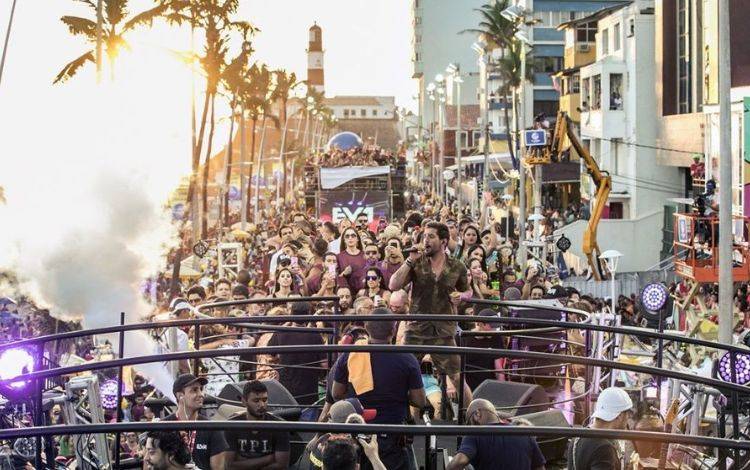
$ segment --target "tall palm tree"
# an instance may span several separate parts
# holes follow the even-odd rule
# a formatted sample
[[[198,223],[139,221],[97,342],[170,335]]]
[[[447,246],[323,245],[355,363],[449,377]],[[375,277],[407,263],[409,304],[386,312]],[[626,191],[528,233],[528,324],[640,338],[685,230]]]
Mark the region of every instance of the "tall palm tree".
[[[503,16],[502,12],[513,3],[509,0],[497,0],[497,2],[485,4],[475,10],[482,18],[477,28],[463,30],[461,33],[473,33],[482,35],[490,47],[500,48],[502,52],[501,58],[494,63],[489,64],[495,73],[499,74],[502,78],[503,84],[499,89],[493,91],[502,95],[505,101],[504,114],[507,130],[506,135],[509,152],[513,161],[516,162],[509,125],[509,119],[507,101],[507,96],[522,85],[524,81],[533,81],[533,71],[531,55],[527,53],[526,60],[526,75],[522,77],[521,72],[522,53],[523,48],[515,36],[519,29],[519,24]],[[517,110],[516,102],[513,108]]]
[[[203,238],[207,235],[207,201],[208,165],[212,148],[212,143],[215,126],[214,104],[222,74],[225,67],[232,31],[242,31],[244,35],[258,30],[246,22],[239,22],[232,20],[239,6],[239,0],[162,0],[160,4],[168,10],[163,15],[172,24],[189,24],[193,30],[202,31],[204,44],[202,53],[195,58],[199,63],[206,80],[202,113],[198,134],[192,156],[192,169],[188,192],[188,205],[191,211],[195,210],[193,201],[204,143],[207,123],[209,131],[204,160],[206,166],[203,173],[203,220],[201,225]]]
[[[129,33],[141,26],[151,26],[154,20],[164,14],[167,6],[161,4],[129,17],[129,0],[103,0],[103,20],[102,37],[110,68],[110,76],[114,80],[114,64],[119,53],[123,49],[131,49],[125,37]],[[95,52],[97,40],[97,6],[94,0],[77,0],[90,7],[93,14],[93,19],[75,16],[61,16],[61,21],[67,26],[70,33],[75,36],[82,36],[94,47],[77,58],[67,63],[54,79],[53,84],[62,83],[76,75],[79,70],[88,62],[96,63]]]
[[[229,97],[231,114],[230,121],[230,128],[228,137],[225,182],[225,186],[227,190],[224,196],[224,222],[225,226],[229,226],[229,190],[231,182],[233,150],[235,116],[235,110],[240,103],[243,92],[247,85],[247,78],[249,58],[254,51],[246,36],[241,52],[229,63],[222,75],[222,84]],[[243,125],[244,120],[240,119],[240,125]],[[244,114],[244,109],[239,112]]]
[[[284,69],[274,71],[276,84],[271,99],[280,101],[280,116],[283,128],[280,149],[280,154],[282,166],[282,182],[283,194],[286,194],[287,184],[287,171],[286,142],[288,119],[288,102],[294,90],[303,83],[297,80],[297,75],[293,72],[288,74]]]

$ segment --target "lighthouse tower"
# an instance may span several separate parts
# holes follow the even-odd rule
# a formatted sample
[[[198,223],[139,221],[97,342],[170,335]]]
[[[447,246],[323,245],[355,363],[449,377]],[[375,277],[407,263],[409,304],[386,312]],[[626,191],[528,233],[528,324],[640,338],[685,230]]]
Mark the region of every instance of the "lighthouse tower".
[[[324,52],[322,46],[322,29],[315,23],[309,30],[309,45],[307,50],[308,56],[308,63],[307,80],[308,86],[320,93],[324,93]]]

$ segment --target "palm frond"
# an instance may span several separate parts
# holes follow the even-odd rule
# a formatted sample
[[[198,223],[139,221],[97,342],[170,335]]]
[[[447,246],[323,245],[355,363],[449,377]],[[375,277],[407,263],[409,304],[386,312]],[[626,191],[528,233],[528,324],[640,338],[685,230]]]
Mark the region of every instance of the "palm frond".
[[[52,84],[62,83],[73,77],[83,65],[87,62],[95,63],[94,51],[90,50],[81,56],[65,65],[61,71],[56,77]]]
[[[90,39],[95,39],[97,27],[96,22],[86,18],[71,16],[63,16],[60,20],[67,26],[70,33],[74,35],[83,35]]]
[[[104,15],[109,25],[119,25],[127,15],[128,0],[104,0]]]
[[[87,5],[93,9],[95,12],[97,9],[97,7],[95,3],[91,0],[77,0],[78,2],[83,3]]]
[[[123,27],[123,31],[128,31],[140,26],[146,25],[151,26],[154,20],[162,16],[167,10],[167,5],[160,5],[142,12],[134,16],[126,22]]]

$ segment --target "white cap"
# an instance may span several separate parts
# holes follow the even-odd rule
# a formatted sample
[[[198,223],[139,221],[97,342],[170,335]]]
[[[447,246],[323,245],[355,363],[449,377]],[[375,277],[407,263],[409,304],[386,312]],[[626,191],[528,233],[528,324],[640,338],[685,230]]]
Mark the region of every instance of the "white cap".
[[[612,421],[618,417],[621,413],[632,409],[634,405],[629,395],[623,389],[615,387],[611,387],[602,391],[599,396],[592,417],[608,422]]]

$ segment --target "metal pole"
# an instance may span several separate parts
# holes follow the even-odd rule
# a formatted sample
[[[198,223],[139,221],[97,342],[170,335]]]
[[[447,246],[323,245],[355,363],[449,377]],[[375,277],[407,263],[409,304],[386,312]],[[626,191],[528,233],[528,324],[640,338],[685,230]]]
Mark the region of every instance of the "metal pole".
[[[719,0],[719,45],[718,49],[719,59],[719,119],[720,135],[719,190],[719,241],[718,245],[719,257],[719,342],[730,345],[733,341],[733,290],[732,267],[732,172],[730,95],[731,85],[730,42],[729,15],[729,0]]]
[[[97,83],[101,83],[102,67],[103,32],[103,0],[98,0],[97,3],[96,13],[97,17],[96,32],[96,50],[95,54],[96,68],[96,77]]]
[[[519,231],[518,244],[518,261],[521,266],[525,266],[526,258],[526,249],[524,244],[525,238],[526,212],[526,178],[524,166],[520,148],[520,129],[519,112],[520,100],[517,95],[514,102],[515,136],[516,140],[515,144],[516,154],[519,164],[519,212],[518,227]],[[517,89],[516,93],[521,93]]]
[[[460,71],[457,69],[455,76],[459,78],[456,82],[457,88],[457,122],[456,143],[455,147],[456,151],[457,177],[457,198],[459,213],[463,210],[462,200],[462,193],[461,189],[463,180],[462,175],[462,146],[461,142],[462,134],[461,105],[461,84]]]
[[[264,143],[266,131],[267,120],[264,115],[260,146],[256,174],[255,208],[254,211],[254,223],[257,224],[259,223],[260,210],[260,203],[259,199],[260,193],[260,184],[262,165],[263,156],[264,150]]]
[[[244,165],[245,161],[246,136],[245,129],[245,110],[243,105],[241,110],[240,121],[240,176],[241,220],[241,229],[246,231],[247,219],[248,192],[246,186]]]
[[[116,422],[121,422],[123,418],[122,401],[123,369],[122,365],[118,370],[117,399],[116,418]],[[120,457],[120,445],[121,433],[118,431],[115,436],[115,447],[114,445],[115,453],[115,469],[119,469],[121,460]],[[118,356],[122,359],[124,356],[124,349],[125,333],[123,329],[119,334]],[[125,326],[125,312],[120,312],[120,326]]]
[[[612,269],[611,276],[611,313],[613,316],[615,324],[617,325],[616,302],[616,285],[615,283],[616,271]],[[609,356],[613,356],[618,340],[618,335],[616,334],[614,335],[610,335],[612,342],[611,350],[612,354]],[[610,368],[610,386],[615,386],[615,370]],[[614,260],[613,263],[618,261]],[[602,324],[604,323],[602,318]]]
[[[485,60],[484,75],[484,85],[483,90],[482,103],[484,106],[484,159],[484,179],[483,192],[490,191],[490,164],[489,160],[490,140],[489,112],[488,91],[488,79],[491,56],[486,48],[484,51]],[[505,130],[509,132],[509,127]]]
[[[7,52],[9,44],[10,34],[14,16],[15,9],[17,1],[13,0],[7,29],[5,38],[3,51],[2,56],[0,59],[0,83],[1,83]]]

